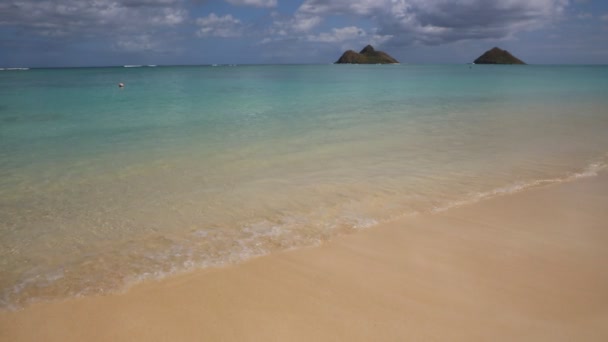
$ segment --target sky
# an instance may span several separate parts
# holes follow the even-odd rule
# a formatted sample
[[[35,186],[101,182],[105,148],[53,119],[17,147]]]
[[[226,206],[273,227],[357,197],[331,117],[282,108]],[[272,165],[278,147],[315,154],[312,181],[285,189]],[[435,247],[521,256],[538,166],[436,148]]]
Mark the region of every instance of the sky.
[[[153,64],[157,65],[334,63],[345,50],[352,49],[358,51],[368,44],[388,53],[403,63],[468,63],[493,46],[502,47],[529,64],[608,64],[608,0],[297,0],[7,0],[0,0],[0,67],[33,67],[100,66],[135,64]]]

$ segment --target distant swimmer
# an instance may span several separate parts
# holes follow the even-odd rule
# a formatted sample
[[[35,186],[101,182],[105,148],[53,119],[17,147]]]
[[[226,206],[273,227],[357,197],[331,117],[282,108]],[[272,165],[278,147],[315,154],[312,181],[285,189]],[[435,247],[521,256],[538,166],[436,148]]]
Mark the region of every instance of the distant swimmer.
[[[118,87],[120,88],[124,88],[124,83],[118,83]]]

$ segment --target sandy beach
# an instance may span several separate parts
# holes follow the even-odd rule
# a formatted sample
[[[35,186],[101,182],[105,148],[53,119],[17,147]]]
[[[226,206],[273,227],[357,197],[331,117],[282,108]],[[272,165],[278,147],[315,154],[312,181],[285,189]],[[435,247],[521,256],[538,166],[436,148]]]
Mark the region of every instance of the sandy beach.
[[[251,260],[239,265],[197,272],[135,286],[125,293],[33,304],[20,311],[0,313],[0,341],[371,341],[438,340],[461,341],[484,340],[527,341],[608,341],[608,174],[601,175],[542,187],[499,197],[433,214],[407,218],[337,238],[320,246],[279,253]]]

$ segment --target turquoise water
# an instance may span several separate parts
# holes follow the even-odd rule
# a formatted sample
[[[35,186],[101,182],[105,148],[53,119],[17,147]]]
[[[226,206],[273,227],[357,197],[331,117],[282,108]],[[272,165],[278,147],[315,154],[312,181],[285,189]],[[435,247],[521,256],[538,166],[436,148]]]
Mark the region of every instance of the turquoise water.
[[[118,291],[135,282],[200,268],[229,264],[276,251],[317,244],[338,235],[404,216],[436,211],[533,186],[591,176],[608,163],[608,66],[543,66],[287,65],[283,66],[254,66],[45,69],[0,71],[0,307],[17,308],[31,301]]]

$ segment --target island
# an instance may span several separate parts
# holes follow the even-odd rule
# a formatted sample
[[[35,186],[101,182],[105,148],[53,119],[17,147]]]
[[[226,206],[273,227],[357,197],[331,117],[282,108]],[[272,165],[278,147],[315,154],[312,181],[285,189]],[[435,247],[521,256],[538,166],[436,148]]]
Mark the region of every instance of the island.
[[[398,64],[399,62],[395,59],[384,52],[380,51],[376,51],[371,45],[367,45],[358,53],[352,50],[349,50],[343,53],[343,54],[334,64]]]
[[[476,59],[475,58],[474,64],[527,64],[510,53],[497,47],[494,47],[486,52]]]

